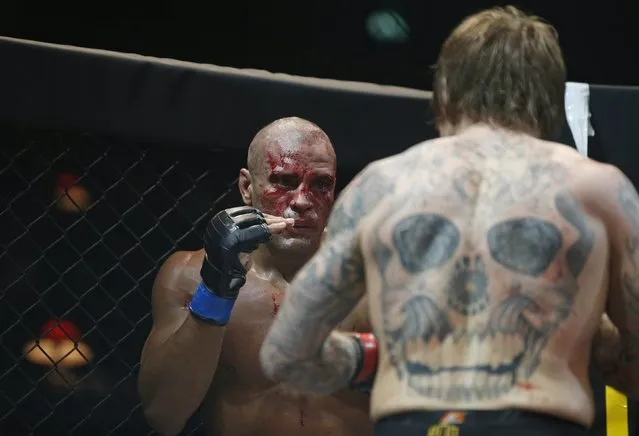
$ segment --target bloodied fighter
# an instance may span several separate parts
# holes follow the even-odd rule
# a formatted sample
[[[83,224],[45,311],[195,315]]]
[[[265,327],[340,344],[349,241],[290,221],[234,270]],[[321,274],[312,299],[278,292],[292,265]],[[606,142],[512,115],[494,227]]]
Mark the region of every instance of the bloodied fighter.
[[[333,201],[336,177],[336,158],[331,142],[325,132],[312,122],[293,117],[280,119],[263,128],[249,146],[247,167],[239,173],[239,189],[245,205],[219,212],[205,228],[204,249],[193,252],[177,252],[167,259],[159,271],[153,290],[153,326],[142,353],[139,389],[148,422],[162,435],[178,434],[198,407],[209,434],[219,436],[244,436],[267,435],[357,436],[372,434],[368,395],[354,389],[346,389],[327,395],[310,395],[299,391],[284,383],[273,383],[263,375],[259,361],[259,349],[290,282],[300,268],[317,251]],[[339,324],[339,328],[349,331],[369,330],[365,320],[356,309]]]

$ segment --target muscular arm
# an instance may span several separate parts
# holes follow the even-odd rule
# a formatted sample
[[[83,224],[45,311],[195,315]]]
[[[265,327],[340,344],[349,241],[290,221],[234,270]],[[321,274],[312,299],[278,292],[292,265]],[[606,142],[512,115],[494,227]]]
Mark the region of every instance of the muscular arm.
[[[345,387],[354,375],[358,361],[359,347],[350,335],[332,331],[355,307],[365,293],[365,280],[363,260],[359,247],[357,228],[360,220],[374,203],[381,198],[380,184],[374,184],[380,177],[375,169],[369,167],[349,185],[338,199],[330,219],[325,240],[317,254],[305,265],[288,288],[285,299],[262,347],[260,357],[264,373],[273,380],[286,381],[301,390],[319,394],[328,394]]]
[[[156,431],[163,435],[174,435],[180,432],[189,418],[199,406],[211,384],[218,360],[225,328],[202,323],[191,316],[185,304],[190,298],[199,281],[199,265],[194,266],[192,262],[192,254],[183,252],[172,255],[162,266],[156,278],[153,290],[153,327],[142,352],[138,388],[147,420]]]
[[[595,349],[595,360],[607,384],[611,385],[627,395],[636,397],[639,393],[639,197],[633,185],[620,171],[615,169],[609,180],[613,185],[607,194],[615,200],[608,208],[607,228],[611,239],[611,276],[607,307],[607,314],[612,324],[606,324],[605,319],[599,332],[599,343],[605,347],[602,351]]]

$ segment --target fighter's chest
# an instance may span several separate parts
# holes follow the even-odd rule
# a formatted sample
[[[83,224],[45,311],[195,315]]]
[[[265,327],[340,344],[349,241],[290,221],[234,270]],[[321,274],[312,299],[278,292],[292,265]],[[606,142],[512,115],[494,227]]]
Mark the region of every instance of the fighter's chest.
[[[261,346],[283,299],[283,293],[270,288],[252,289],[241,293],[234,307],[231,319],[226,329],[219,365],[222,370],[228,373],[224,378],[235,379],[235,383],[260,384],[260,385],[268,383],[263,375],[259,361],[259,354]]]
[[[264,388],[272,387],[273,383],[263,375],[259,359],[260,349],[284,298],[286,290],[265,284],[261,285],[248,287],[242,291],[234,307],[231,319],[226,330],[218,367],[218,372],[224,372],[224,379],[235,384]],[[344,330],[354,330],[354,324],[348,317],[338,328]]]

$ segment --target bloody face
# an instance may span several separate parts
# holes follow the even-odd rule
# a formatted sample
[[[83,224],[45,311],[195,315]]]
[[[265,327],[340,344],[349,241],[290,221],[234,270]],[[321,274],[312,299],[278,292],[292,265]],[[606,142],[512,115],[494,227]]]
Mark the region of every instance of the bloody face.
[[[335,183],[335,156],[331,146],[323,140],[319,142],[287,143],[277,142],[265,147],[266,166],[263,175],[257,184],[255,193],[259,203],[257,206],[267,214],[295,219],[294,228],[275,238],[275,243],[314,245],[319,242],[333,204]]]

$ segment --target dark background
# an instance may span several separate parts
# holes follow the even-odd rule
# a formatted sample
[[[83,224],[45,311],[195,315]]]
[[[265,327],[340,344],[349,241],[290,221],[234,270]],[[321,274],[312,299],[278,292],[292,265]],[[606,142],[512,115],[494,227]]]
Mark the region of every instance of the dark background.
[[[163,2],[107,1],[72,2],[35,0],[6,0],[0,7],[0,34],[30,39],[244,68],[258,68],[276,72],[349,80],[358,80],[426,89],[432,88],[429,67],[434,63],[440,46],[447,34],[464,16],[483,8],[504,3],[484,1],[373,0],[369,1],[308,0],[254,1]],[[558,29],[568,65],[569,80],[601,84],[639,85],[639,69],[636,58],[639,46],[636,30],[639,2],[632,0],[612,0],[603,2],[565,1],[529,1],[511,3],[550,21]],[[382,44],[369,37],[365,26],[367,14],[378,9],[393,9],[403,17],[409,29],[409,40],[403,43]]]
[[[215,210],[238,203],[233,181],[245,158],[244,150],[198,150],[185,153],[180,144],[141,144],[131,140],[72,131],[51,131],[0,123],[0,317],[0,434],[148,434],[140,408],[135,385],[140,351],[150,327],[150,291],[157,268],[176,249],[198,249],[203,222]],[[0,6],[0,35],[243,68],[256,68],[299,75],[374,82],[430,90],[430,68],[446,35],[465,15],[498,3],[480,2],[374,1],[370,2],[287,1],[274,2],[166,2],[149,5],[131,2],[3,2]],[[637,2],[611,1],[590,7],[576,1],[517,3],[526,10],[542,16],[558,27],[571,80],[598,84],[639,85],[639,68],[632,56],[639,51],[636,34]],[[65,386],[51,384],[51,376],[56,370],[30,365],[21,354],[23,343],[43,335],[40,329],[47,320],[64,318],[76,324],[97,357]],[[94,199],[91,208],[76,214],[61,214],[56,210],[55,179],[62,172],[74,172]],[[404,42],[380,42],[367,34],[366,19],[376,9],[393,9],[405,19],[409,36]],[[359,169],[341,170],[340,187]],[[185,433],[199,425],[195,416]],[[214,162],[224,162],[224,166],[215,168]]]

